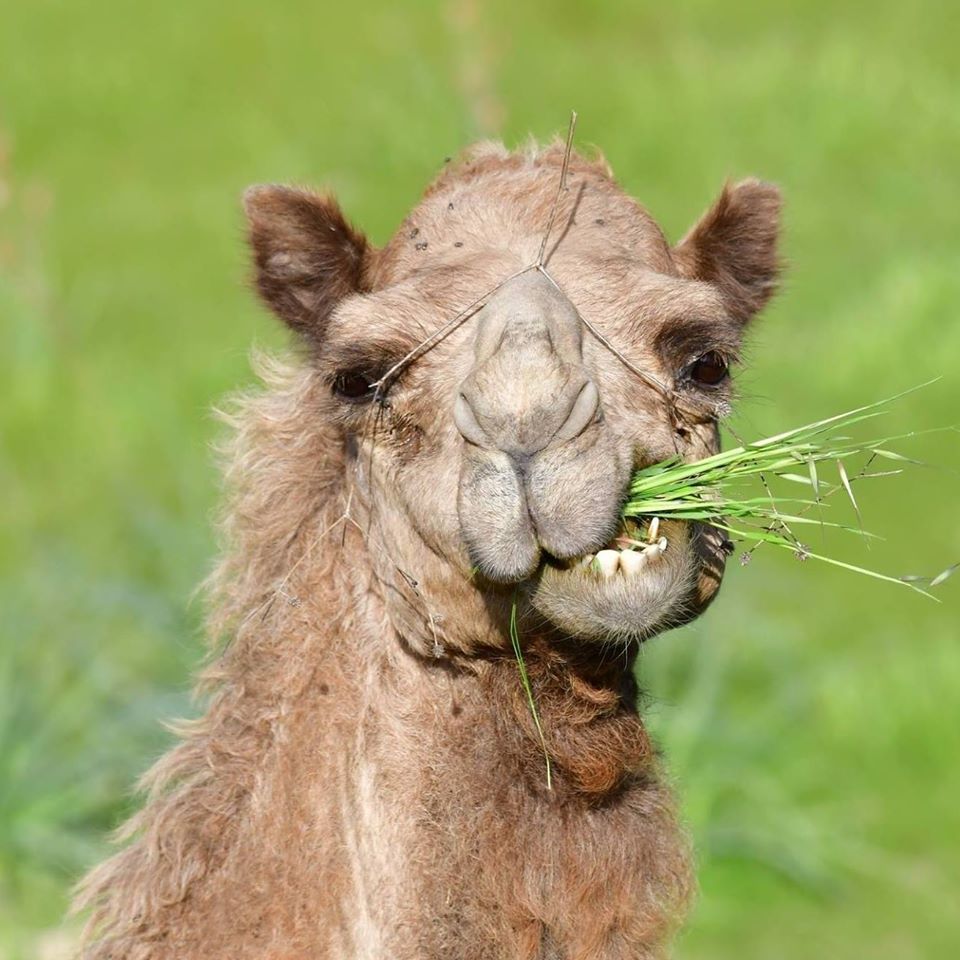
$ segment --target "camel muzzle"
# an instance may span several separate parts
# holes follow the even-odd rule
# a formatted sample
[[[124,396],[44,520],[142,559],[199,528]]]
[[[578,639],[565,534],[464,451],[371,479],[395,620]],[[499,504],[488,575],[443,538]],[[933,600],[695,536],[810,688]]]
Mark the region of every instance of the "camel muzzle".
[[[517,277],[492,296],[478,316],[473,367],[460,386],[454,407],[454,422],[465,441],[458,504],[462,533],[472,559],[486,576],[512,582],[530,576],[538,567],[542,549],[559,558],[573,557],[605,541],[616,526],[620,499],[628,473],[604,424],[600,392],[583,360],[582,341],[583,325],[574,306],[544,275],[534,271]]]
[[[582,352],[582,326],[576,308],[541,273],[533,272],[517,277],[501,289],[479,313],[473,368],[461,385],[454,408],[455,423],[467,442],[482,448],[502,451],[515,458],[526,458],[553,444],[568,442],[584,431],[599,415],[599,392],[584,366]]]

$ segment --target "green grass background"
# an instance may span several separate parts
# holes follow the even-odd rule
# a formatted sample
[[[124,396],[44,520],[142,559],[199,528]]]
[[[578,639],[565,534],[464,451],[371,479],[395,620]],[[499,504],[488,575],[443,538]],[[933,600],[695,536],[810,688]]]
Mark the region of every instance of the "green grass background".
[[[104,833],[130,808],[129,783],[169,741],[158,721],[190,710],[187,677],[203,651],[192,589],[210,565],[217,480],[207,446],[218,431],[208,411],[217,398],[249,381],[250,344],[280,345],[285,338],[248,294],[238,195],[249,182],[277,180],[330,185],[377,242],[385,240],[446,156],[493,128],[510,143],[563,130],[571,106],[580,111],[579,142],[600,144],[623,182],[677,238],[728,178],[755,173],[780,182],[786,194],[786,289],[754,333],[737,421],[739,432],[758,436],[867,402],[938,375],[939,383],[902,401],[889,421],[892,431],[957,422],[960,391],[960,68],[957,6],[945,2],[795,3],[484,2],[323,4],[206,0],[153,4],[0,0],[0,942],[0,958],[58,956],[57,926],[71,881],[105,851]],[[677,949],[680,958],[950,958],[960,949],[960,593],[954,580],[944,584],[939,605],[894,587],[769,552],[729,574],[723,597],[703,622],[650,643],[640,662],[654,726],[668,753],[700,857],[702,896]],[[860,492],[869,525],[890,539],[857,559],[893,572],[935,572],[960,555],[956,472],[919,470]],[[912,444],[912,452],[955,471],[960,465],[957,438],[942,434]]]

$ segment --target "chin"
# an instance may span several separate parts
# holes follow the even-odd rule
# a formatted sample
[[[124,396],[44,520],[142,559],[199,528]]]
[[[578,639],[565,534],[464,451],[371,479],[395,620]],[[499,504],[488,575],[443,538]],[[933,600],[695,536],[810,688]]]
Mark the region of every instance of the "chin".
[[[618,557],[602,554],[602,566],[592,555],[560,561],[551,559],[544,562],[531,582],[530,601],[532,607],[556,628],[571,637],[585,640],[629,643],[643,641],[658,633],[689,621],[694,614],[698,564],[688,524],[676,521],[662,523],[657,541],[643,550],[625,546],[623,528],[605,549],[618,552]]]

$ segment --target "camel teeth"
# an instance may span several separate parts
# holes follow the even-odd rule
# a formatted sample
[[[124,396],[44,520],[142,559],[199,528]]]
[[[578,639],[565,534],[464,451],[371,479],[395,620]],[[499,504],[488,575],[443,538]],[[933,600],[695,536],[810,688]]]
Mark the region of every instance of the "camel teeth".
[[[609,550],[605,549],[598,552],[595,557],[596,565],[600,573],[604,578],[608,579],[614,576],[619,568],[620,558],[620,553],[616,550]]]
[[[594,560],[594,554],[591,553],[583,556],[576,562],[575,567],[577,569],[589,569]]]
[[[644,567],[647,563],[648,559],[645,552],[634,550],[624,550],[620,552],[619,560],[620,568],[626,576],[631,577],[637,575]]]
[[[659,517],[654,516],[649,523],[648,536],[649,543],[653,543],[657,541],[659,529],[660,521]]]
[[[666,537],[660,537],[657,542],[650,545],[646,548],[644,552],[650,560],[652,560],[658,557],[666,551],[668,542]]]

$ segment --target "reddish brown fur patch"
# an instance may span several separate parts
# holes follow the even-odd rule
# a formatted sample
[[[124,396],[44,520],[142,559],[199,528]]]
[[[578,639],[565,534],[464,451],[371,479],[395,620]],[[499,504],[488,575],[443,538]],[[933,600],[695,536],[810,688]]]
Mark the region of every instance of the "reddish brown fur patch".
[[[557,782],[551,799],[556,802],[608,803],[616,791],[631,781],[642,782],[656,777],[657,757],[636,708],[636,689],[630,681],[631,665],[618,656],[616,664],[599,665],[593,657],[557,644],[555,638],[527,637],[527,667],[546,740],[546,747]],[[501,706],[497,713],[505,717],[503,735],[507,742],[515,740],[525,776],[534,792],[545,794],[545,758],[525,694],[517,683],[515,662],[509,660],[498,670],[491,670],[486,677],[492,699]]]

